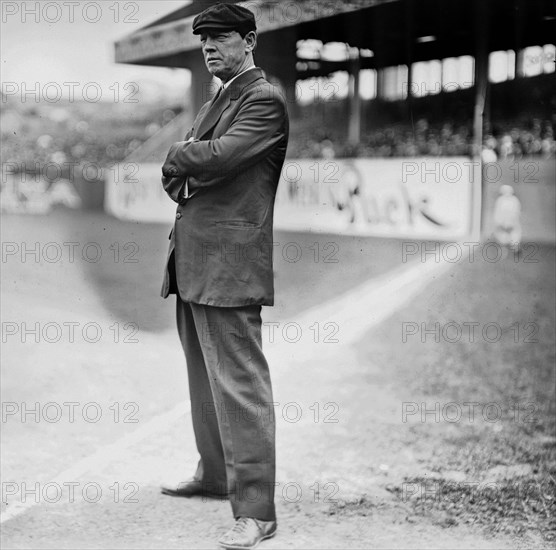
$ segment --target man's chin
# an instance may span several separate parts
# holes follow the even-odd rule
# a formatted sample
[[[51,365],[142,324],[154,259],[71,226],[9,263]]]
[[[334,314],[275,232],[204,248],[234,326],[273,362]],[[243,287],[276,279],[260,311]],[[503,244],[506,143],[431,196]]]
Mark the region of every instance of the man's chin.
[[[222,72],[220,71],[215,67],[207,67],[210,74],[220,79],[222,79],[221,74],[222,76]]]

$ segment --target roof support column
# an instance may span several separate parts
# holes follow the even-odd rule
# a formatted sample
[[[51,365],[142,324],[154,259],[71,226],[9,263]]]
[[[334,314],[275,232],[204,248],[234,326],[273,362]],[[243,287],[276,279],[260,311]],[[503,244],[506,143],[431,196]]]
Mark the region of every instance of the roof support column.
[[[216,88],[213,83],[213,77],[207,70],[203,55],[200,51],[193,51],[188,57],[188,62],[187,66],[191,72],[191,85],[188,99],[190,104],[190,108],[194,116],[198,113],[204,103],[210,100]]]
[[[472,151],[474,172],[472,182],[473,187],[472,192],[472,234],[479,238],[482,225],[483,209],[483,198],[482,165],[481,156],[483,137],[483,128],[488,86],[488,3],[483,0],[474,0],[475,57],[474,76],[475,84]]]
[[[294,26],[282,29],[278,32],[270,32],[259,35],[257,48],[255,51],[255,60],[256,64],[261,66],[268,76],[272,76],[278,79],[286,96],[288,111],[291,118],[296,118],[299,113],[296,94],[297,70],[295,61],[297,58],[297,31]]]
[[[360,56],[358,48],[357,52],[353,54],[350,53],[350,84],[349,113],[348,140],[353,146],[359,144],[361,137],[361,109],[360,86]]]
[[[384,99],[384,78],[385,80],[384,68],[377,68],[376,71],[376,98],[380,100]]]
[[[413,103],[413,63],[414,37],[414,12],[413,8],[414,4],[414,0],[405,0],[405,6],[406,46],[406,61],[408,70],[407,77],[407,93],[406,104],[409,117],[411,118]]]
[[[514,48],[515,52],[514,67],[514,78],[517,79],[524,76],[524,52],[521,46],[522,41],[523,29],[522,27],[523,11],[520,0],[514,0],[513,12],[514,14]]]

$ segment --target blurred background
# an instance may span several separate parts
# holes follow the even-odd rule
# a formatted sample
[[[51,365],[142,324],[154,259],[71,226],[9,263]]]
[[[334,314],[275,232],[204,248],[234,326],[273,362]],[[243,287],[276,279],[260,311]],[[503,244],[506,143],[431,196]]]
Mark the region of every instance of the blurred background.
[[[276,307],[263,309],[263,342],[271,360],[278,411],[278,511],[285,529],[267,548],[548,548],[554,542],[556,447],[554,386],[556,122],[556,5],[550,0],[428,0],[241,1],[255,13],[259,34],[255,61],[286,97],[290,119],[290,140],[275,207]],[[160,186],[160,168],[170,144],[181,140],[215,89],[190,26],[195,15],[216,1],[116,1],[1,1],[1,44],[2,414],[2,544],[7,548],[208,548],[229,522],[227,503],[202,502],[202,509],[158,495],[158,482],[171,476],[187,478],[196,459],[188,412],[185,365],[175,328],[173,301],[158,298],[174,207]],[[88,484],[97,491],[98,501],[84,489]]]

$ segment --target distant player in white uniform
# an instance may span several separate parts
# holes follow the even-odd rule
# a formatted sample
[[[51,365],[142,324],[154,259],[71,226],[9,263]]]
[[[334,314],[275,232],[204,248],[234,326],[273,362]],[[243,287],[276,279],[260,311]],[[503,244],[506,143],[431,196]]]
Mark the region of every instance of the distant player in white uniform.
[[[514,250],[518,250],[520,245],[522,233],[521,220],[521,204],[519,200],[515,195],[512,186],[503,184],[500,188],[499,195],[495,202],[493,215],[494,227],[494,236],[497,242],[502,246],[507,246]]]

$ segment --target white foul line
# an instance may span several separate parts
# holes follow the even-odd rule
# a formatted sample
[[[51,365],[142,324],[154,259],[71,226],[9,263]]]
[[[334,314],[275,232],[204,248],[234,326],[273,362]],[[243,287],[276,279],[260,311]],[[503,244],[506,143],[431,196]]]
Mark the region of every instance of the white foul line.
[[[96,452],[80,460],[71,467],[57,475],[51,482],[60,484],[64,484],[69,480],[75,480],[90,471],[102,469],[124,454],[129,447],[167,428],[169,424],[190,412],[190,401],[186,400],[180,403],[168,412],[156,416],[140,428],[128,434],[117,441],[103,447]],[[14,502],[1,514],[0,524],[20,515],[39,502],[35,499],[23,502]]]
[[[340,329],[337,335],[339,346],[356,343],[372,328],[401,309],[438,277],[455,265],[446,261],[436,262],[430,261],[411,265],[400,271],[390,272],[370,280],[323,304],[307,310],[294,322],[303,327],[310,326],[317,321],[332,322]],[[296,347],[294,352],[290,343],[284,345],[280,352],[289,350],[290,357],[298,361],[315,357],[315,353],[319,348],[309,345]],[[279,345],[269,348],[277,353]]]

